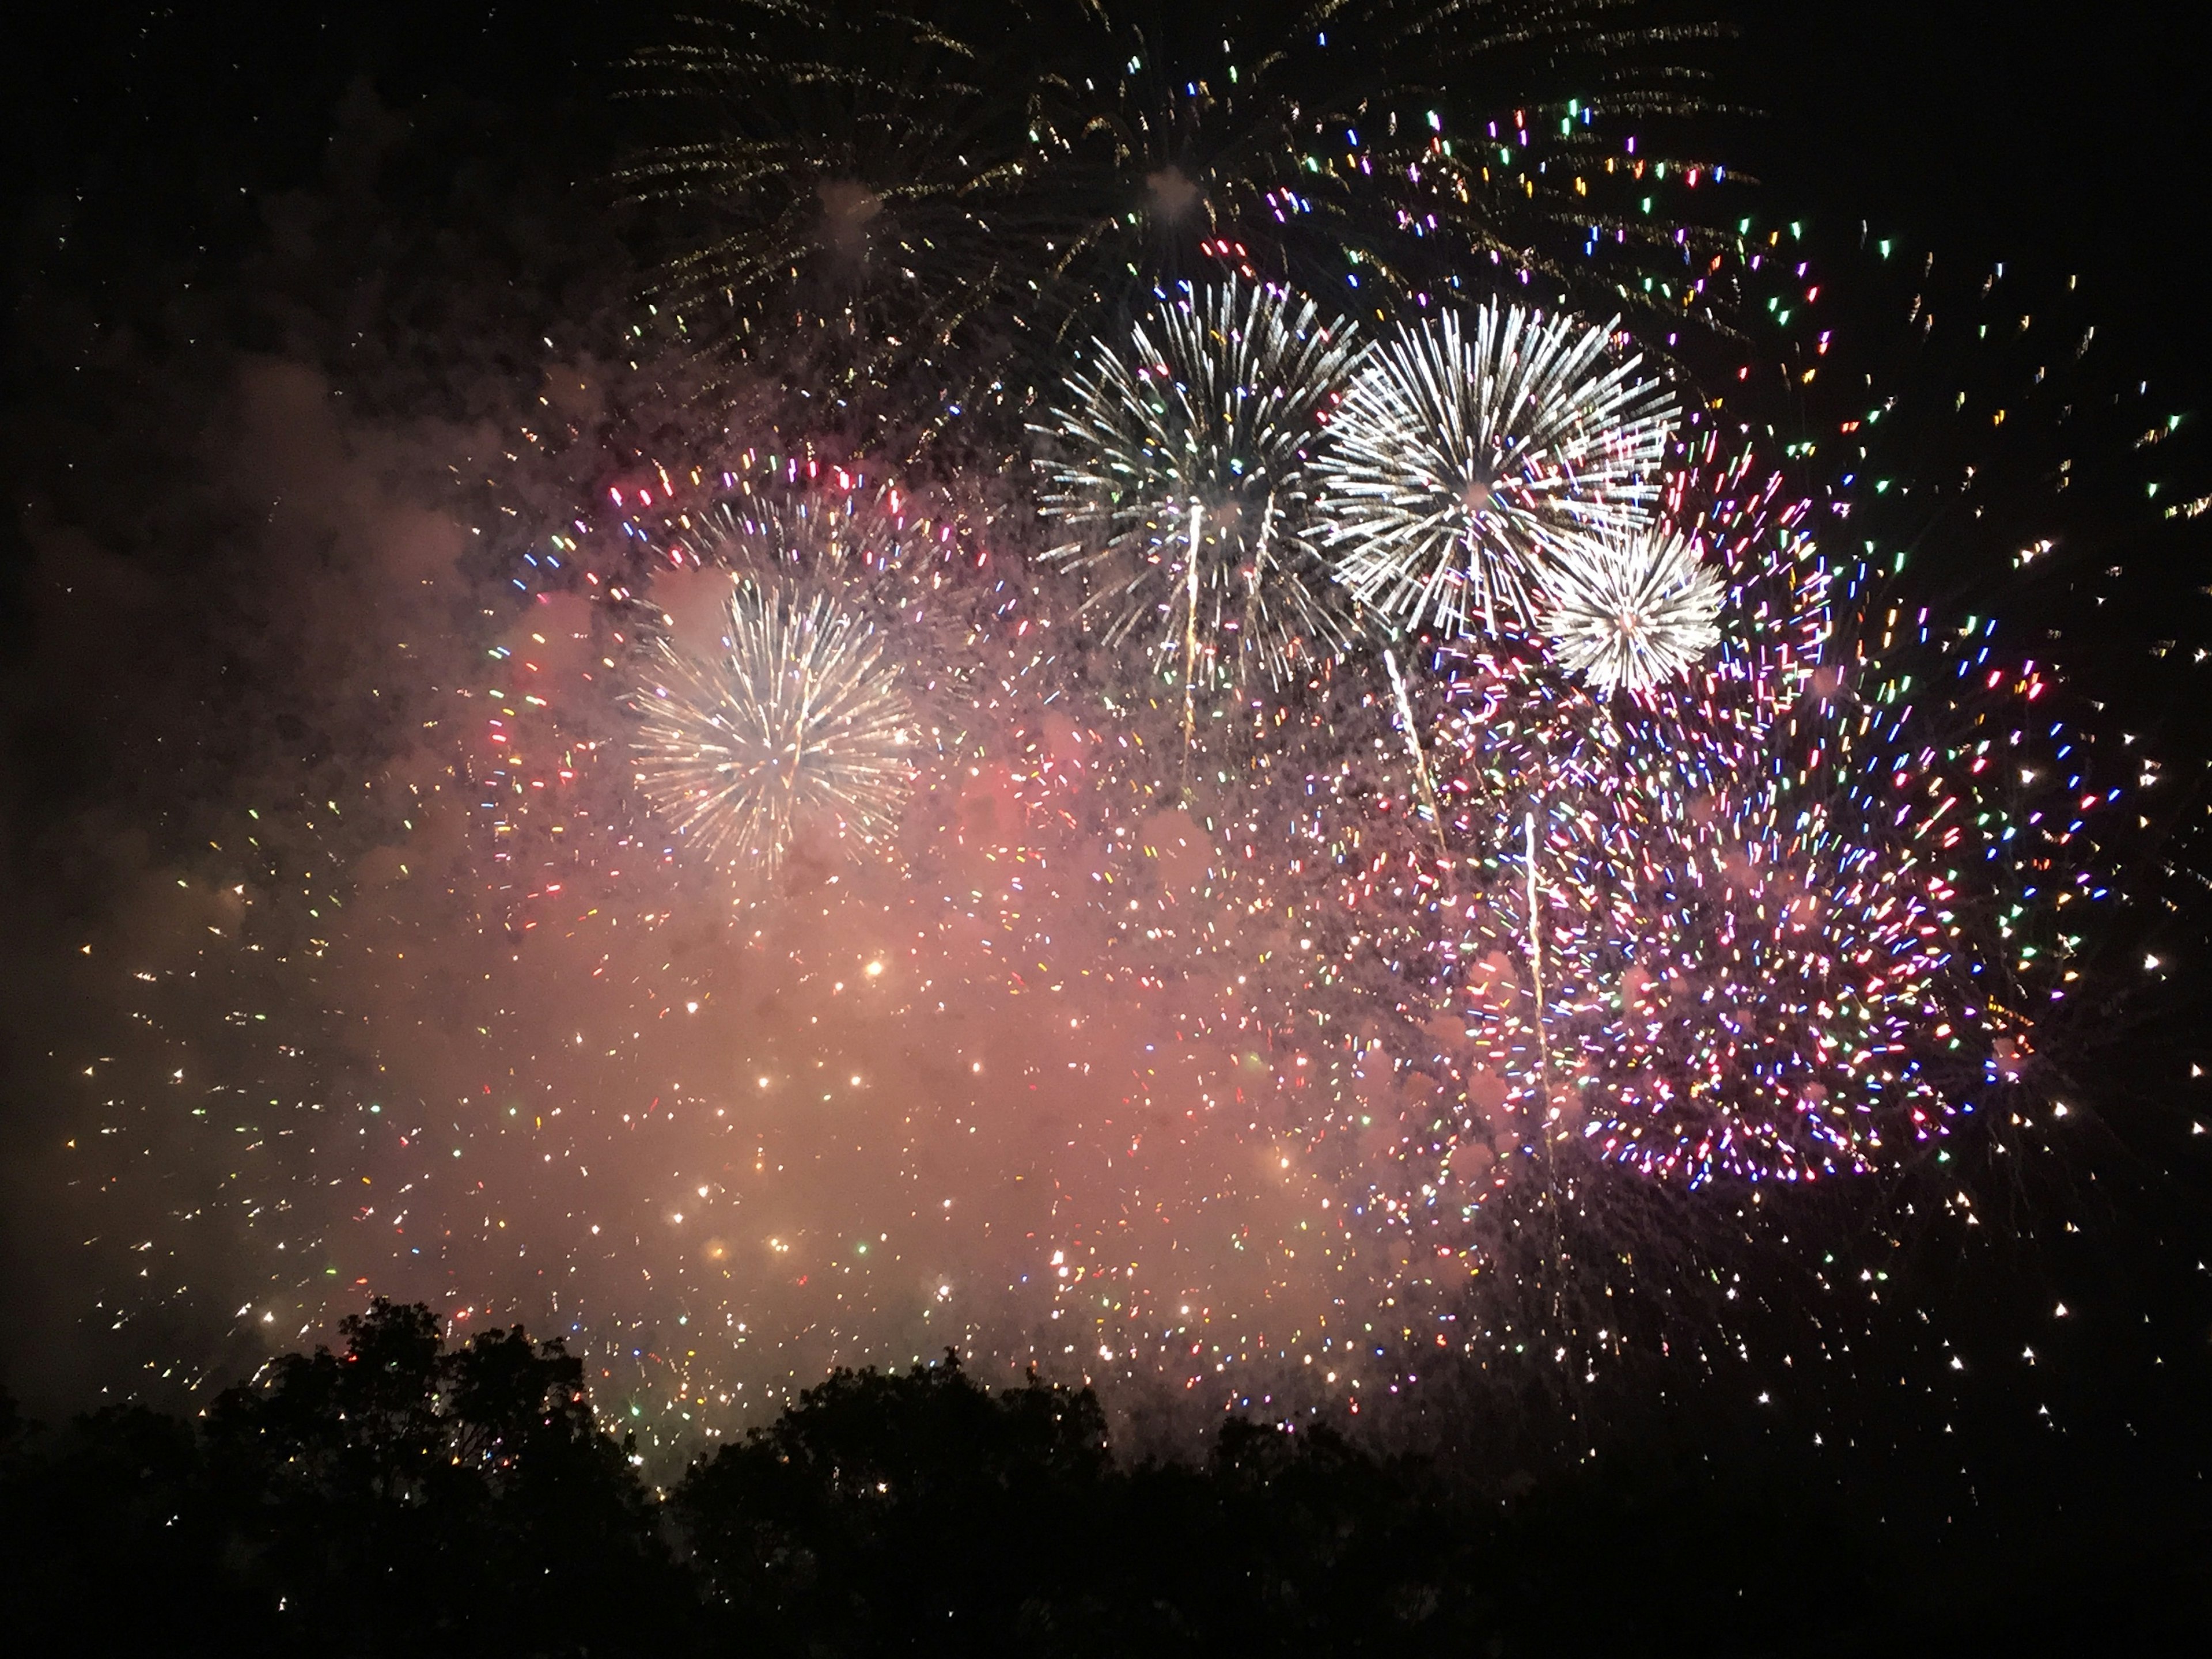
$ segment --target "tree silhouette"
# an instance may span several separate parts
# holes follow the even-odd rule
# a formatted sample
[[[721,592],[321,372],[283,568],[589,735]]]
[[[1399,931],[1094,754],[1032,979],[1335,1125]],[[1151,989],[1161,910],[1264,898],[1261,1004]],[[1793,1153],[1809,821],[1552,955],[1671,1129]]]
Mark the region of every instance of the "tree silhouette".
[[[118,1407],[45,1432],[0,1399],[0,1606],[15,1630],[62,1632],[70,1653],[610,1656],[828,1658],[921,1651],[1089,1656],[1398,1654],[1808,1656],[1863,1650],[2195,1650],[2206,1626],[2200,1505],[2129,1514],[2139,1486],[2118,1479],[2089,1524],[2065,1534],[2078,1560],[2021,1551],[2018,1534],[1914,1520],[1893,1490],[1871,1511],[1806,1480],[1809,1465],[1773,1449],[1728,1451],[1728,1425],[1689,1415],[1673,1435],[1569,1473],[1486,1484],[1455,1458],[1382,1454],[1328,1427],[1223,1419],[1203,1461],[1117,1463],[1097,1399],[1036,1378],[995,1393],[967,1375],[956,1353],[902,1372],[837,1370],[768,1425],[695,1461],[663,1501],[593,1415],[579,1361],[514,1328],[449,1346],[428,1310],[380,1302],[341,1326],[341,1348],[280,1358],[191,1420]],[[2096,1491],[2058,1449],[2021,1480],[2063,1479],[2065,1504]]]
[[[860,1652],[892,1630],[939,1631],[960,1643],[1001,1641],[1048,1620],[1045,1610],[1089,1577],[1069,1561],[1072,1544],[1096,1518],[1109,1471],[1103,1418],[1093,1394],[1030,1382],[995,1396],[970,1380],[950,1350],[940,1362],[898,1375],[842,1370],[805,1394],[776,1421],[694,1463],[673,1494],[680,1528],[715,1596],[787,1642]]]
[[[558,1341],[534,1344],[520,1328],[485,1333],[449,1352],[428,1310],[380,1302],[341,1325],[345,1350],[281,1358],[258,1381],[227,1390],[210,1410],[206,1436],[240,1553],[262,1595],[313,1626],[339,1628],[338,1644],[367,1653],[448,1642],[510,1627],[531,1632],[532,1651],[550,1653],[642,1648],[655,1627],[680,1624],[690,1601],[655,1534],[653,1508],[620,1446],[595,1426],[580,1366]],[[381,1584],[398,1592],[363,1607],[363,1589]]]

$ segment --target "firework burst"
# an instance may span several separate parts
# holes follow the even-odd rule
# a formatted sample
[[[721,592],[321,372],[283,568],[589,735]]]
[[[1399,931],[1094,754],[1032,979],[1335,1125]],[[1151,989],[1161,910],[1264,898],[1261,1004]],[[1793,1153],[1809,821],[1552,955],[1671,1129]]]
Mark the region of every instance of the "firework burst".
[[[1385,318],[1389,300],[1425,306],[1464,283],[1470,258],[1566,295],[1596,289],[1593,246],[1602,240],[1635,265],[1680,267],[1688,246],[1718,242],[1691,225],[1620,212],[1615,118],[1698,107],[1682,48],[1710,31],[1661,25],[1607,0],[1476,7],[1379,0],[1310,0],[1303,4],[1176,13],[1144,3],[1087,5],[1074,28],[1059,19],[1034,100],[1033,127],[1063,219],[1050,236],[1055,292],[1040,319],[1076,318],[1159,280],[1224,267],[1291,283]],[[1677,179],[1712,178],[1712,168],[1674,162]]]
[[[730,319],[716,331],[757,367],[796,348],[818,385],[824,351],[845,383],[897,384],[946,418],[995,403],[1011,408],[1060,378],[1059,354],[1159,284],[1231,270],[1337,295],[1361,309],[1430,305],[1462,288],[1471,258],[1498,275],[1539,280],[1543,292],[1703,317],[1718,287],[1683,278],[1688,262],[1735,245],[1704,228],[1692,191],[1723,171],[1694,160],[1659,161],[1658,187],[1620,122],[1701,107],[1682,52],[1711,31],[1625,16],[1619,0],[1480,7],[1328,1],[1231,14],[1165,15],[1145,3],[1045,7],[1014,0],[958,0],[918,14],[866,2],[811,8],[744,0],[728,21],[694,21],[690,38],[641,54],[641,92],[696,112],[623,175],[639,198],[664,203],[680,226],[663,294],[680,307]]]
[[[979,317],[1003,314],[1018,301],[1018,256],[1033,250],[992,234],[1024,149],[1012,109],[986,92],[977,49],[896,9],[861,4],[812,9],[756,3],[742,7],[750,25],[696,19],[694,38],[649,52],[641,61],[651,93],[690,100],[712,112],[703,137],[659,146],[628,170],[624,179],[641,200],[665,202],[687,218],[684,248],[669,261],[663,293],[675,305],[715,313],[738,356],[808,382],[876,383],[905,371],[950,380],[953,358],[975,356]]]
[[[643,718],[635,743],[639,791],[698,856],[727,866],[775,872],[801,840],[825,836],[846,842],[849,853],[881,843],[894,826],[914,779],[907,752],[913,741],[914,710],[874,632],[825,592],[811,594],[777,580],[741,578],[728,603],[726,652],[718,663],[700,660],[661,641],[653,648],[650,677],[636,695]]]
[[[1634,532],[1563,547],[1544,572],[1543,625],[1559,663],[1603,694],[1620,690],[1640,693],[1682,674],[1720,639],[1717,621],[1723,596],[1723,575],[1703,562],[1697,542],[1668,526],[1658,525]]]
[[[1096,344],[1091,367],[1068,378],[1068,406],[1037,434],[1051,446],[1042,505],[1072,538],[1046,554],[1074,563],[1091,586],[1086,606],[1109,646],[1143,636],[1158,664],[1176,663],[1187,690],[1202,680],[1245,685],[1259,674],[1280,685],[1344,644],[1352,623],[1311,542],[1312,456],[1325,416],[1347,381],[1358,356],[1350,330],[1325,326],[1313,301],[1233,282],[1167,305],[1134,326],[1127,350]]]
[[[1470,329],[1457,313],[1407,329],[1373,355],[1344,402],[1319,467],[1324,486],[1322,545],[1353,594],[1414,629],[1431,625],[1449,634],[1498,630],[1500,615],[1518,626],[1532,626],[1543,574],[1567,544],[1594,533],[1629,534],[1647,523],[1677,404],[1667,386],[1639,374],[1640,356],[1615,360],[1608,349],[1610,328],[1488,303],[1474,311]]]

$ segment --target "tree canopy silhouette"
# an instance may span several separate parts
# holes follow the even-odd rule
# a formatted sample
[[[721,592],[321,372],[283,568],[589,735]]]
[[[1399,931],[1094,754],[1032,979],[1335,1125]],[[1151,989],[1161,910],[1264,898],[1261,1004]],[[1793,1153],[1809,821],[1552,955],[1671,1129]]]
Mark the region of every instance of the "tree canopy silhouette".
[[[2203,1628],[2204,1563],[2170,1509],[2132,1515],[2130,1487],[2063,1533],[2065,1555],[2022,1551],[2016,1536],[1855,1504],[1778,1450],[1745,1452],[1694,1416],[1640,1450],[1543,1477],[1485,1483],[1460,1459],[1382,1454],[1325,1425],[1224,1419],[1196,1462],[1117,1460],[1096,1396],[1037,1378],[994,1393],[951,1353],[902,1372],[836,1370],[769,1423],[697,1457],[663,1493],[593,1413],[579,1360],[515,1328],[451,1343],[428,1309],[379,1302],[341,1326],[339,1346],[279,1358],[190,1420],[123,1406],[42,1431],[0,1396],[0,1602],[20,1628],[65,1632],[72,1653],[608,1656],[866,1656],[921,1650],[1106,1655],[1392,1653],[1809,1655],[1876,1648],[2035,1653],[2154,1645]],[[2036,1478],[2061,1478],[2068,1503],[2098,1490],[2059,1454]]]

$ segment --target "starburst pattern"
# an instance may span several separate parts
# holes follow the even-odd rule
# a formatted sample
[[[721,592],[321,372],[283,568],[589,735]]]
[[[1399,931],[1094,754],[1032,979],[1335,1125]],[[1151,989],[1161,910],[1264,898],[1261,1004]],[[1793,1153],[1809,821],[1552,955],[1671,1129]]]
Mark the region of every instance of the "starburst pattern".
[[[1544,573],[1543,624],[1559,663],[1600,691],[1644,691],[1680,674],[1717,642],[1724,583],[1720,572],[1704,562],[1695,540],[1661,524],[1626,536],[1600,538],[1562,548]]]
[[[1500,619],[1530,626],[1543,568],[1569,541],[1595,532],[1628,533],[1646,523],[1676,404],[1665,385],[1639,373],[1641,356],[1614,357],[1608,349],[1612,328],[1494,304],[1408,328],[1376,352],[1346,399],[1334,429],[1334,445],[1321,459],[1325,548],[1353,593],[1414,630],[1431,624],[1448,633],[1497,632]]]
[[[1314,302],[1275,289],[1230,283],[1167,304],[1133,327],[1126,349],[1096,342],[1089,365],[1068,376],[1066,406],[1036,432],[1049,447],[1042,505],[1070,538],[1047,554],[1076,565],[1091,586],[1086,605],[1109,645],[1143,637],[1158,662],[1176,665],[1187,688],[1206,678],[1244,685],[1258,672],[1279,685],[1344,644],[1351,623],[1312,544],[1313,456],[1326,415],[1346,386],[1358,356],[1349,328],[1326,326]]]
[[[793,586],[742,578],[728,604],[726,652],[719,663],[701,662],[663,641],[654,646],[650,679],[637,694],[644,718],[636,740],[638,786],[645,797],[698,856],[725,865],[774,873],[803,837],[844,841],[849,851],[879,842],[891,828],[910,787],[911,708],[878,640],[826,593],[805,594]]]

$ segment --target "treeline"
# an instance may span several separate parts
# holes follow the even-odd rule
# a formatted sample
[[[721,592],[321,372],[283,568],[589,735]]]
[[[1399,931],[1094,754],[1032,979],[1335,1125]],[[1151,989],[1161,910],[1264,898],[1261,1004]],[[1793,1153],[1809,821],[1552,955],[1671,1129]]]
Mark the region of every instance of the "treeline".
[[[0,1609],[15,1637],[71,1653],[843,1656],[915,1651],[1052,1654],[1764,1653],[1968,1650],[2046,1651],[2062,1632],[2201,1628],[2116,1581],[2112,1611],[2053,1605],[2051,1588],[1964,1578],[1947,1600],[1943,1578],[1979,1566],[1919,1559],[1908,1540],[1787,1479],[1580,1475],[1501,1499],[1419,1458],[1377,1456],[1331,1431],[1226,1419],[1198,1464],[1118,1462],[1092,1394],[1038,1382],[993,1395],[947,1358],[902,1375],[837,1372],[769,1425],[699,1458],[663,1498],[593,1419],[579,1360],[514,1328],[448,1348],[429,1310],[380,1304],[343,1325],[344,1351],[288,1357],[192,1421],[121,1407],[43,1433],[0,1421]]]

